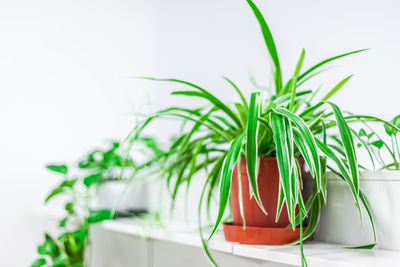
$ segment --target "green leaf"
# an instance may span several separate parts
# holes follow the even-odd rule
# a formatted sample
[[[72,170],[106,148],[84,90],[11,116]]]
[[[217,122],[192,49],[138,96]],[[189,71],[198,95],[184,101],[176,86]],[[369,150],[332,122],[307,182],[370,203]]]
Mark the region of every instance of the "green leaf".
[[[387,134],[391,136],[392,135],[396,135],[398,131],[394,128],[387,124],[384,124],[384,128]],[[398,115],[392,119],[391,123],[396,126],[400,128],[400,115]]]
[[[65,174],[69,173],[68,172],[68,167],[65,165],[46,165],[46,167],[47,169],[52,171],[55,172]]]
[[[361,211],[358,198],[359,194],[359,190],[357,190],[356,185],[355,187],[354,181],[351,177],[348,170],[345,165],[328,146],[316,138],[315,139],[317,145],[322,152],[323,153],[336,164],[339,169],[341,175],[350,188],[352,195],[354,199],[359,212],[361,218]]]
[[[357,159],[355,149],[354,143],[351,131],[346,122],[338,106],[330,102],[326,102],[333,108],[337,124],[346,156],[349,166],[351,175],[355,189],[357,193],[356,197],[358,197],[359,187],[359,176]]]
[[[74,213],[74,204],[71,202],[67,202],[65,205],[65,210],[70,214]]]
[[[365,249],[369,250],[375,247],[376,245],[376,243],[372,243],[374,244],[369,244],[360,246],[350,247],[344,247],[347,249],[351,249],[360,250]]]
[[[296,88],[298,76],[302,66],[305,55],[305,50],[303,49],[299,59],[296,66],[294,74],[292,79],[291,86],[291,101],[289,105],[289,110],[292,111],[294,106],[296,94]]]
[[[302,80],[304,78],[310,73],[324,65],[330,62],[343,57],[361,52],[368,50],[369,49],[360,49],[362,50],[358,50],[346,53],[336,56],[332,57],[322,61],[315,65],[310,68],[304,72],[300,75],[298,80]]]
[[[361,115],[351,115],[345,117],[346,121],[348,120],[359,121],[367,121],[376,122],[380,122],[384,123],[384,125],[391,127],[397,131],[398,132],[400,132],[400,127],[398,127],[392,123],[376,117],[375,116]]]
[[[353,77],[353,75],[350,75],[341,81],[330,91],[321,99],[321,102],[324,102],[334,95],[335,93],[347,83],[347,81]]]
[[[61,219],[59,223],[59,227],[61,228],[65,227],[68,220],[68,217],[64,217],[66,218]]]
[[[378,148],[378,149],[382,148],[382,147],[384,144],[385,143],[381,140],[377,140],[372,142],[369,144]]]
[[[364,129],[360,129],[358,135],[361,137],[367,136],[367,134],[365,130]]]
[[[54,197],[64,192],[64,188],[62,187],[58,187],[54,189],[53,189],[47,197],[46,196],[45,203],[46,203]]]
[[[305,122],[301,118],[287,110],[282,108],[273,110],[277,113],[287,117],[296,127],[297,131],[294,132],[294,140],[297,146],[305,160],[310,169],[312,176],[316,178],[317,180],[318,189],[320,189],[325,199],[326,193],[326,185],[323,178],[324,174],[322,172],[320,160],[316,143],[313,135],[311,131]]]
[[[157,81],[166,81],[179,83],[184,84],[190,86],[194,88],[200,92],[200,94],[192,93],[196,91],[183,91],[187,93],[182,93],[188,95],[192,94],[192,96],[194,96],[204,98],[227,114],[239,127],[241,126],[239,118],[236,115],[231,109],[220,100],[212,94],[206,90],[197,85],[194,84],[186,81],[175,79],[158,79],[146,77],[140,77],[142,78]],[[174,92],[175,95],[179,92]]]
[[[231,84],[231,86],[235,89],[241,100],[246,110],[250,109],[249,108],[247,101],[240,90],[236,85],[236,84],[231,81],[231,80],[226,77],[223,77],[227,82]]]
[[[221,171],[220,185],[219,208],[218,215],[212,231],[208,239],[210,239],[213,235],[219,226],[222,220],[228,201],[230,193],[232,175],[234,167],[239,156],[240,151],[242,146],[243,138],[242,134],[235,139],[231,142],[229,150],[224,160]]]
[[[275,143],[276,153],[280,177],[280,185],[284,194],[284,198],[286,202],[288,211],[289,220],[293,225],[295,218],[295,201],[296,195],[294,191],[293,191],[295,180],[292,175],[293,175],[293,166],[294,162],[293,147],[294,142],[293,139],[293,134],[292,127],[289,120],[285,117],[277,113],[271,112],[270,119],[271,127],[273,134],[273,139]]]
[[[40,258],[36,260],[31,264],[31,267],[40,267],[46,265],[47,263],[45,258]]]
[[[265,214],[266,212],[264,209],[259,195],[257,179],[258,179],[258,167],[259,163],[258,150],[258,140],[259,124],[258,117],[260,116],[261,108],[261,98],[259,92],[253,92],[251,96],[247,125],[246,134],[246,161],[248,177],[251,190],[252,194],[254,194],[256,201]]]
[[[365,209],[366,210],[369,217],[370,222],[372,227],[374,239],[375,243],[377,243],[376,227],[375,224],[374,218],[371,211],[370,206],[367,200],[361,190],[360,189],[359,196],[359,197],[362,202]]]
[[[375,169],[375,163],[372,150],[371,149],[368,143],[363,140],[359,134],[355,130],[351,129],[351,130],[353,134],[360,143],[359,145],[364,147],[368,154],[370,158],[371,162],[373,166],[374,171]],[[362,132],[363,129],[361,129],[360,132],[362,135],[367,136],[365,132],[366,131]]]
[[[37,250],[38,254],[43,255],[49,255],[49,256],[53,254],[56,248],[56,247],[55,243],[51,240],[46,240],[46,241],[39,246],[38,246]]]
[[[252,0],[246,0],[253,11],[260,25],[266,45],[274,65],[274,77],[275,83],[276,95],[279,95],[282,87],[282,77],[280,64],[278,55],[275,43],[271,32],[262,14],[258,8],[254,3]]]
[[[100,209],[98,210],[91,210],[87,219],[88,221],[88,223],[92,224],[102,222],[102,221],[112,219],[112,210],[104,209]]]
[[[97,173],[88,176],[84,178],[83,182],[86,187],[89,187],[102,181],[103,177],[102,173]]]
[[[63,254],[59,256],[55,259],[54,260],[52,267],[62,267],[66,266],[69,262],[68,256]]]
[[[72,179],[64,180],[60,185],[60,187],[65,187],[72,188],[74,185],[78,180],[77,177],[76,179]]]

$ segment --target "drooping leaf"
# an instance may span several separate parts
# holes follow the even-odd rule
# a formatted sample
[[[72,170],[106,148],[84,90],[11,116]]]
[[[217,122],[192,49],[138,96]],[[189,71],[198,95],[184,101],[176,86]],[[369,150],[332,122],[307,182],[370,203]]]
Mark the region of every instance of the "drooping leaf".
[[[204,98],[227,114],[240,128],[240,121],[233,111],[225,104],[220,100],[208,91],[195,84],[186,81],[175,79],[158,79],[146,77],[139,77],[142,78],[157,81],[166,81],[179,83],[187,85],[197,90],[201,94],[192,93],[195,91],[185,91],[188,92],[193,92],[191,93],[186,93],[187,95],[192,94],[192,96],[194,96]],[[173,92],[176,94],[179,92]]]
[[[53,189],[46,198],[45,201],[45,203],[49,203],[47,202],[52,199],[54,197],[62,193],[64,193],[64,187],[58,187],[54,189]]]
[[[74,185],[78,180],[77,178],[73,179],[68,179],[63,181],[60,185],[60,187],[65,187],[72,188]]]
[[[259,119],[261,108],[261,97],[259,92],[251,93],[251,98],[250,103],[248,119],[246,131],[246,161],[248,177],[251,190],[251,193],[254,194],[256,200],[261,209],[266,213],[264,209],[259,195],[257,179],[258,179],[258,168],[259,162],[258,151],[258,147]]]
[[[334,110],[337,126],[338,126],[343,146],[349,166],[350,170],[350,174],[358,197],[359,187],[359,180],[358,163],[356,154],[355,149],[353,137],[351,131],[344,118],[338,106],[330,102],[328,102]]]
[[[293,172],[294,157],[293,152],[293,143],[294,145],[292,128],[289,120],[285,117],[277,113],[272,112],[270,116],[271,130],[272,128],[274,143],[275,141],[276,155],[278,165],[280,177],[280,185],[284,194],[284,200],[286,201],[289,219],[290,220],[295,218],[295,192],[293,192],[293,184],[295,182],[292,176]]]
[[[211,238],[219,226],[222,220],[228,201],[230,193],[232,175],[234,167],[238,158],[242,146],[243,138],[242,134],[235,139],[231,142],[230,147],[222,165],[220,183],[219,209],[217,218],[215,222],[214,227],[209,237],[209,239]]]
[[[316,138],[315,139],[317,145],[322,152],[323,153],[330,159],[334,162],[339,169],[341,177],[343,177],[348,186],[351,191],[353,197],[359,212],[361,218],[361,211],[359,203],[359,190],[357,190],[356,185],[355,187],[354,181],[351,177],[349,170],[347,169],[345,165],[328,146]]]
[[[316,178],[318,187],[321,191],[324,197],[325,195],[326,186],[324,183],[321,171],[321,166],[318,152],[316,143],[313,135],[311,131],[305,122],[301,118],[285,109],[280,108],[278,109],[274,109],[274,113],[275,112],[287,117],[296,127],[297,131],[294,135],[294,140],[311,171],[312,176]]]

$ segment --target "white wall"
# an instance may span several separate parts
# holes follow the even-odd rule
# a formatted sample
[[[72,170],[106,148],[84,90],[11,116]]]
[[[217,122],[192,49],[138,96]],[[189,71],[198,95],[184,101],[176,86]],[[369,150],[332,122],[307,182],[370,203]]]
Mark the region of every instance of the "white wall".
[[[123,137],[129,130],[135,120],[128,113],[133,111],[133,103],[137,107],[148,102],[147,92],[153,87],[162,88],[153,97],[154,106],[160,107],[184,99],[168,97],[170,85],[156,84],[128,79],[129,75],[142,75],[183,78],[198,82],[229,101],[236,96],[220,77],[225,74],[247,90],[251,90],[248,77],[251,71],[260,83],[266,84],[268,70],[267,53],[256,21],[244,0],[195,0],[57,1],[43,0],[39,1],[3,0],[0,4],[0,99],[1,151],[0,208],[3,212],[0,234],[3,241],[0,246],[2,261],[9,266],[27,266],[35,255],[35,246],[40,240],[43,226],[33,211],[41,207],[44,194],[57,180],[42,168],[49,161],[71,161],[89,149],[111,138]],[[400,5],[399,1],[364,1],[272,0],[258,2],[274,33],[286,78],[292,72],[302,47],[306,48],[307,54],[305,64],[309,66],[318,60],[344,52],[361,48],[372,48],[368,52],[348,58],[334,64],[335,68],[326,73],[324,80],[325,90],[331,89],[335,83],[349,74],[356,74],[352,81],[336,95],[333,101],[354,112],[374,114],[388,118],[399,112],[397,103],[400,96],[397,79],[400,54],[399,15]],[[157,127],[162,134],[173,131],[167,122]]]
[[[0,168],[1,172],[0,187],[0,208],[1,212],[0,229],[1,242],[0,247],[1,266],[29,266],[36,254],[36,245],[42,242],[42,233],[48,226],[38,212],[43,205],[44,196],[60,179],[44,170],[45,163],[65,161],[70,162],[96,146],[108,145],[107,140],[116,138],[120,139],[124,137],[135,122],[132,113],[140,109],[133,106],[147,103],[146,91],[148,87],[126,77],[142,71],[151,73],[154,67],[154,36],[151,4],[146,1],[16,1],[0,1],[0,123],[1,127],[0,140]]]

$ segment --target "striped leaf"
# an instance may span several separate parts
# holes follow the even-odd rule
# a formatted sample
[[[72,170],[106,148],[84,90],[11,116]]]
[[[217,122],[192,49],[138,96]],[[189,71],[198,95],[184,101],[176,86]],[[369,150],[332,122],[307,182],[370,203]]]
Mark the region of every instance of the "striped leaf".
[[[228,201],[230,193],[231,185],[232,173],[235,165],[239,156],[240,151],[242,147],[243,135],[241,135],[235,139],[231,142],[230,147],[222,165],[220,183],[219,207],[218,214],[217,218],[215,222],[214,227],[209,237],[209,239],[211,238],[221,223]]]
[[[356,192],[358,198],[359,188],[359,175],[357,159],[355,149],[353,137],[351,131],[346,122],[338,106],[330,102],[326,102],[333,108],[337,124],[341,138],[343,146],[350,169],[350,172]]]
[[[276,155],[280,176],[280,185],[282,189],[287,206],[289,219],[295,218],[295,206],[293,205],[293,201],[295,198],[295,192],[293,192],[293,183],[295,183],[293,176],[292,178],[293,170],[294,157],[293,152],[293,136],[292,127],[289,120],[285,117],[277,113],[272,112],[270,116],[270,122],[276,149]]]
[[[274,67],[274,75],[276,94],[279,95],[282,87],[282,77],[280,64],[278,55],[275,43],[271,32],[262,14],[258,8],[254,3],[252,0],[247,0],[247,1],[258,21],[260,25],[261,29],[265,42],[273,63]]]
[[[260,109],[261,101],[260,92],[256,92],[251,94],[251,98],[250,103],[248,119],[246,131],[246,161],[248,177],[251,190],[251,193],[254,194],[256,200],[261,209],[266,213],[261,202],[259,195],[257,180],[258,176],[259,161],[258,152],[258,142],[259,122],[258,117],[259,119],[261,108]]]

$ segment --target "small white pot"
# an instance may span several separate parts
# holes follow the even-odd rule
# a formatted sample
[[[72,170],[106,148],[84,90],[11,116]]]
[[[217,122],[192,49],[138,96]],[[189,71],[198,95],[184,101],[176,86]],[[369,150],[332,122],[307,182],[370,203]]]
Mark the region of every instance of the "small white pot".
[[[358,246],[368,244],[373,242],[373,234],[371,225],[367,214],[364,208],[362,208],[362,224],[361,226],[359,213],[356,207],[351,193],[348,187],[341,178],[332,173],[328,173],[328,199],[322,215],[320,223],[314,235],[314,240]],[[378,244],[378,248],[393,250],[400,250],[400,171],[378,171],[376,172],[362,172],[360,178],[360,187],[366,197],[375,220]]]
[[[147,184],[142,181],[135,180],[130,183],[126,181],[122,180],[116,180],[114,181],[107,181],[99,185],[98,188],[94,203],[94,207],[98,209],[115,209],[120,211],[127,210],[148,210],[148,191]]]

